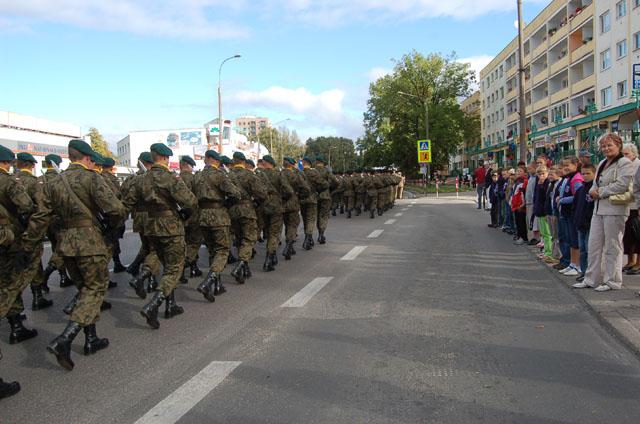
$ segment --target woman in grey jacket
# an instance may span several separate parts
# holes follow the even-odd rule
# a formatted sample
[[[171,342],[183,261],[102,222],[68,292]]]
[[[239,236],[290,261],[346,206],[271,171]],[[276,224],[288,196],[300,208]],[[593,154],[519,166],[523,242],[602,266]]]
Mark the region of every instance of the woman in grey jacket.
[[[598,165],[595,179],[589,194],[595,201],[595,206],[591,224],[588,246],[588,267],[583,281],[572,286],[576,288],[595,288],[599,293],[613,289],[620,289],[622,285],[622,277],[623,257],[622,242],[626,218],[629,214],[629,204],[612,204],[610,200],[611,195],[623,194],[629,190],[630,183],[633,177],[633,168],[631,162],[623,156],[622,151],[623,142],[620,137],[614,134],[606,134],[599,141],[600,148],[606,158]]]

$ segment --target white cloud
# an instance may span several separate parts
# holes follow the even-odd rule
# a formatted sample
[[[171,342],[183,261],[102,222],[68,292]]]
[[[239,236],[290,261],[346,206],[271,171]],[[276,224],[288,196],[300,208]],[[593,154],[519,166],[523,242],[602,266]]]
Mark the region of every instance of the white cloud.
[[[22,0],[18,1],[0,1],[0,20],[8,22],[18,22],[24,26],[40,22],[51,22],[104,31],[125,32],[143,35],[197,39],[210,39],[243,37],[248,35],[248,29],[241,25],[235,25],[219,18],[220,12],[237,10],[244,4],[242,1],[233,3],[220,0],[116,0],[109,1],[98,0]],[[7,25],[0,25],[1,30]]]
[[[390,69],[379,67],[374,67],[369,71],[368,76],[370,82],[374,82],[383,77],[392,73],[393,71]]]
[[[493,60],[494,56],[486,55],[471,56],[473,57],[463,58],[459,59],[458,62],[465,63],[469,63],[471,70],[475,71],[476,78],[476,82],[480,81],[480,71],[485,67]]]

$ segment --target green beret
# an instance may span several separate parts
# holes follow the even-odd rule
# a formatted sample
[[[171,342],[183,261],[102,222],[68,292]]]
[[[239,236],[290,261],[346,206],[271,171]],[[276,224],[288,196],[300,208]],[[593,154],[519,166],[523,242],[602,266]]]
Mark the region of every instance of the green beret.
[[[224,165],[231,165],[233,163],[231,159],[228,156],[224,155],[220,157],[221,160]]]
[[[234,152],[233,155],[233,159],[237,160],[241,160],[245,161],[246,159],[245,155],[241,152]]]
[[[270,155],[266,155],[264,156],[263,156],[262,160],[271,164],[275,167],[276,165],[275,159],[271,156]]]
[[[94,152],[90,145],[83,140],[79,139],[73,139],[69,141],[68,147],[73,149],[86,156],[92,156]]]
[[[114,159],[109,157],[104,157],[103,164],[104,167],[114,167],[116,164]]]
[[[37,163],[36,159],[30,154],[28,153],[21,152],[16,155],[16,159],[19,161],[26,162]]]
[[[11,150],[4,146],[0,145],[0,161],[5,162],[9,162],[14,160],[15,158],[15,154]]]
[[[205,152],[205,156],[212,159],[224,162],[222,158],[217,151],[213,150],[208,150]]]
[[[326,161],[324,157],[325,156],[319,155],[317,155],[315,159],[317,163],[318,162],[326,163]]]
[[[196,165],[196,162],[190,156],[186,155],[182,156],[181,155],[180,161],[188,164],[193,167],[197,166]]]
[[[291,165],[295,165],[296,163],[295,159],[294,159],[290,157],[285,157],[284,156],[283,161],[285,161],[291,164]]]
[[[51,164],[54,163],[59,166],[61,164],[62,160],[62,158],[58,155],[54,154],[50,154],[45,156],[45,161],[47,164]]]
[[[155,143],[150,146],[150,151],[159,155],[167,157],[173,156],[173,151],[163,143]]]
[[[139,155],[138,160],[140,161],[148,163],[153,163],[153,160],[150,152],[143,152]]]
[[[314,160],[313,161],[313,157],[309,156],[304,156],[303,159],[303,161],[305,161],[311,164]]]
[[[250,166],[255,168],[255,163],[250,159],[246,159],[245,161],[247,165],[251,165]]]
[[[103,156],[96,152],[95,152],[91,155],[91,159],[96,165],[100,166],[104,166],[105,162],[104,160],[105,158]]]

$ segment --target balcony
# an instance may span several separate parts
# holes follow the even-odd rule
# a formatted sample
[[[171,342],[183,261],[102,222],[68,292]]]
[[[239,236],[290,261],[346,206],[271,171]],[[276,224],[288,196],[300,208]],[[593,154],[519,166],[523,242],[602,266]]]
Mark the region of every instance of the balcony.
[[[565,99],[568,99],[569,95],[569,88],[565,88],[561,90],[560,90],[555,93],[551,95],[551,104],[554,104],[559,102]]]
[[[572,93],[580,93],[586,90],[595,86],[596,80],[595,74],[593,74],[581,80],[574,83],[573,84],[571,88]]]
[[[516,75],[518,67],[516,66],[512,66],[506,73],[506,79],[508,80],[514,76]]]
[[[517,111],[507,116],[507,124],[510,124],[515,122],[518,121],[519,117],[519,113]]]
[[[550,37],[549,41],[552,46],[568,35],[569,29],[569,25],[565,25],[559,28],[558,28],[556,32]]]
[[[594,40],[592,40],[584,44],[580,47],[576,49],[571,53],[572,61],[573,62],[574,62],[580,59],[585,56],[594,52],[595,44]]]
[[[507,103],[517,97],[518,93],[518,89],[516,88],[515,88],[510,91],[507,91],[506,98]]]
[[[546,68],[533,77],[533,83],[532,81],[533,86],[536,86],[540,83],[548,78],[548,69]]]
[[[581,13],[573,17],[569,22],[572,29],[576,29],[583,25],[587,20],[593,17],[594,11],[594,2],[583,9]]]
[[[543,41],[541,45],[540,45],[535,49],[534,49],[532,57],[534,59],[538,58],[540,55],[547,51],[548,44],[546,39],[545,41]]]
[[[569,64],[569,57],[570,56],[566,55],[565,56],[554,63],[550,66],[550,75],[554,75],[558,72],[566,68]]]
[[[526,106],[525,111],[526,115],[529,116],[532,112],[532,105],[530,104]]]
[[[538,101],[533,104],[533,109],[534,113],[539,111],[548,107],[549,103],[549,98],[547,97],[544,98]]]

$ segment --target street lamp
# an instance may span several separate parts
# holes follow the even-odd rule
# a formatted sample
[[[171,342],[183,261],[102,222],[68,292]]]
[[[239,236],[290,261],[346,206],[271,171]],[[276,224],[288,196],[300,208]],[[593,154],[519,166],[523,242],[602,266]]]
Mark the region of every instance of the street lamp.
[[[274,124],[273,125],[271,130],[270,131],[270,153],[273,157],[274,152],[273,151],[273,127],[275,127],[280,124],[291,120],[290,118],[286,118],[286,119],[280,121]],[[280,162],[282,160],[281,158]]]
[[[218,116],[219,120],[218,125],[219,129],[218,146],[218,153],[222,153],[223,126],[222,115],[222,107],[221,84],[221,73],[223,65],[228,61],[234,59],[240,58],[242,56],[238,54],[227,58],[221,62],[219,69],[218,94]]]

